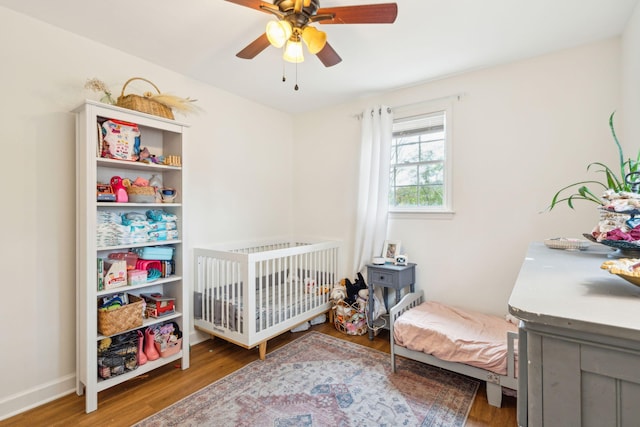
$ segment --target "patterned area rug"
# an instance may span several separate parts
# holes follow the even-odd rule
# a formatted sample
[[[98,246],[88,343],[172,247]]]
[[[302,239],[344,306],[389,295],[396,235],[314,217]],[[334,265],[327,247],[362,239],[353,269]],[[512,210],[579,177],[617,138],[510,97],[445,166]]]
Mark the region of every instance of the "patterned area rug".
[[[268,354],[265,361],[255,361],[137,424],[136,427],[177,426],[270,426],[274,427],[319,426],[464,426],[479,385],[478,381],[463,376],[399,357],[397,361],[397,373],[392,373],[389,354],[316,332],[311,332]]]

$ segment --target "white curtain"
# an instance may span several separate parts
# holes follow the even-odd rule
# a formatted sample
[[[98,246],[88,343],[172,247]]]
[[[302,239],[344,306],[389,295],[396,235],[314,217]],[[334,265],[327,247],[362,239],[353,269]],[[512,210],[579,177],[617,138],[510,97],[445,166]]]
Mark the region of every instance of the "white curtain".
[[[354,250],[354,269],[356,273],[362,271],[366,264],[371,262],[372,257],[381,255],[387,231],[388,204],[390,161],[393,117],[391,108],[384,106],[376,106],[363,111],[362,118],[358,197]]]

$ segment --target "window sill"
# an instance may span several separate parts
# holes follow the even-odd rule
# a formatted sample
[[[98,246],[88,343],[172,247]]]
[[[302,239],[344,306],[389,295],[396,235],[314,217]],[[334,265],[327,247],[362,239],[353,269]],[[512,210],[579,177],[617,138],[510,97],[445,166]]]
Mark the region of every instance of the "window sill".
[[[421,211],[413,210],[395,210],[393,211],[389,211],[389,219],[396,220],[410,219],[411,220],[422,220],[426,219],[433,220],[452,220],[456,212],[452,211],[429,211],[419,210]]]

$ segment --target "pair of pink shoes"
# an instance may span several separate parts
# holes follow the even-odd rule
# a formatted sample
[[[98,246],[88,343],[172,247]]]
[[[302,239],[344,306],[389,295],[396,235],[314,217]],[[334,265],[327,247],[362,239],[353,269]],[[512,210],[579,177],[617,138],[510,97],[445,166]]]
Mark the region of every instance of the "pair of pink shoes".
[[[152,361],[158,359],[160,355],[155,347],[155,334],[151,328],[147,328],[144,333],[144,337],[141,330],[137,330],[138,338],[138,351],[137,358],[138,366],[145,364],[148,361]]]

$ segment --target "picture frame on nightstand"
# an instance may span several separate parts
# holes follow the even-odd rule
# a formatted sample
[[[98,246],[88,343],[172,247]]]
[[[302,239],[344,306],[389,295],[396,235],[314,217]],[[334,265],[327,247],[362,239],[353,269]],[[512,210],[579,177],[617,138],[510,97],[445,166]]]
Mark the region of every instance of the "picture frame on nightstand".
[[[385,240],[381,256],[388,262],[395,263],[395,257],[400,254],[401,246],[401,240]]]

